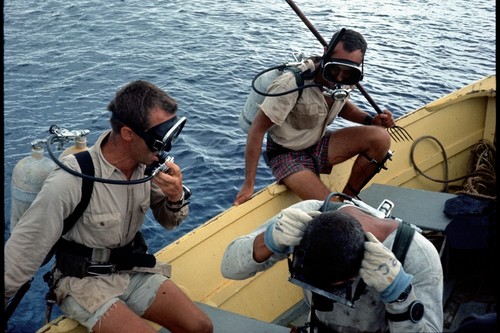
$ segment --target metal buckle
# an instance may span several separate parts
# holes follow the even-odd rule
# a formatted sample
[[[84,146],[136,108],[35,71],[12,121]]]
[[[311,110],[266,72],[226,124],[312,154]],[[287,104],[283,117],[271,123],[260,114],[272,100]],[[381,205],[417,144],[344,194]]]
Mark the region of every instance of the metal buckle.
[[[116,267],[112,264],[90,264],[92,265],[88,266],[86,271],[89,275],[98,276],[104,275],[108,275],[114,272]]]

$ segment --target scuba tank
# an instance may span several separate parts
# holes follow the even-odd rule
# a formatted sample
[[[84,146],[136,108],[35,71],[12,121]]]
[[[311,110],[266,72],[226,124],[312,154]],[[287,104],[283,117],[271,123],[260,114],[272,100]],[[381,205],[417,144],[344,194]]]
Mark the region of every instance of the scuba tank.
[[[239,125],[242,130],[247,133],[259,109],[260,104],[261,104],[266,96],[277,96],[286,94],[295,91],[299,91],[299,99],[302,93],[302,89],[305,88],[303,73],[300,66],[304,64],[305,57],[303,53],[293,52],[292,54],[295,60],[295,62],[278,65],[264,70],[255,75],[252,82],[252,88],[239,117]],[[298,89],[278,94],[267,94],[267,88],[278,76],[282,75],[286,71],[290,71],[294,73]]]
[[[87,149],[87,139],[85,135],[80,135],[75,138],[75,142],[73,146],[67,148],[59,155],[58,159],[61,160],[64,156],[77,153],[81,151],[83,151]]]
[[[10,231],[12,231],[19,219],[29,207],[36,197],[49,173],[53,170],[56,164],[50,159],[44,156],[44,150],[43,146],[44,142],[32,142],[31,155],[23,158],[16,165],[13,170],[11,182],[11,197],[12,195],[11,206]]]
[[[260,104],[262,103],[265,97],[264,95],[257,93],[253,88],[249,94],[246,101],[242,111],[239,117],[239,124],[242,130],[247,133],[259,109]],[[283,73],[283,71],[278,69],[274,69],[264,73],[256,78],[254,82],[254,85],[257,90],[262,92],[266,92],[269,84],[275,79]]]
[[[44,156],[44,146],[47,140],[39,140],[32,143],[31,155],[24,158],[17,163],[13,170],[11,184],[11,192],[12,198],[11,207],[10,230],[11,232],[21,217],[35,199],[49,173],[53,170],[56,164],[52,159]],[[78,135],[64,136],[59,143],[61,147],[70,140],[75,140],[74,145],[65,149],[58,158],[60,159],[67,155],[88,149],[86,136],[89,131],[80,131]]]

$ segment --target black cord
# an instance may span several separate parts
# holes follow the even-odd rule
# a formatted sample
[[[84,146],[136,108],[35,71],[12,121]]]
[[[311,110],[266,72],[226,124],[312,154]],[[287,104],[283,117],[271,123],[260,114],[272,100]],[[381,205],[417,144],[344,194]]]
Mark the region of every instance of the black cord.
[[[328,204],[333,196],[336,196],[341,197],[347,200],[352,200],[353,198],[343,193],[339,192],[331,192],[326,198],[321,208],[320,209],[321,212],[325,212],[327,210],[328,206]]]
[[[274,97],[286,95],[306,88],[313,87],[323,88],[323,86],[318,84],[305,85],[286,91],[279,93],[269,93],[260,91],[255,87],[255,83],[258,78],[265,73],[276,69],[283,71],[286,67],[290,66],[286,64],[282,64],[280,65],[274,66],[263,70],[255,75],[252,81],[251,85],[253,90],[260,95],[270,97]]]
[[[115,180],[100,178],[92,176],[87,175],[76,171],[66,166],[62,163],[59,160],[53,153],[50,147],[54,140],[54,139],[59,137],[55,134],[48,138],[46,145],[47,145],[47,150],[50,156],[55,163],[61,168],[71,174],[78,177],[83,178],[89,179],[97,182],[104,183],[120,185],[131,185],[140,184],[148,181],[152,179],[153,175],[148,176],[141,179],[133,180]]]

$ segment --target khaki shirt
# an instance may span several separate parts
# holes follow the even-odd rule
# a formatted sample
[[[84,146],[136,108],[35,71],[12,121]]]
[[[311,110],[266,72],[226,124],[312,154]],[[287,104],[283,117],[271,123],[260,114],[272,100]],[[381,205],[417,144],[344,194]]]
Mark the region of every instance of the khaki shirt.
[[[309,147],[319,142],[326,131],[328,125],[330,125],[338,114],[341,111],[347,100],[334,102],[330,109],[329,109],[320,87],[303,88],[301,97],[298,101],[298,92],[291,93],[281,96],[266,97],[260,106],[261,109],[274,124],[270,129],[269,133],[274,142],[286,148],[294,150],[301,150]],[[295,77],[292,72],[286,72],[278,77],[268,86],[267,93],[277,93],[297,88]],[[308,59],[302,66],[303,71],[307,69],[314,70],[314,64],[312,60]],[[303,85],[308,85],[315,84],[313,80],[305,80]]]
[[[12,297],[18,289],[34,275],[63,231],[63,220],[72,213],[82,196],[81,190],[82,178],[74,176],[58,167],[49,174],[36,198],[30,207],[19,220],[5,246],[5,297]],[[188,215],[188,205],[176,214],[165,207],[165,196],[159,187],[148,180],[140,184],[130,185],[119,185],[94,182],[94,188],[90,202],[86,210],[74,226],[63,238],[94,248],[116,248],[128,244],[143,225],[146,212],[151,208],[154,216],[159,223],[167,229],[176,228]],[[77,302],[92,312],[111,298],[122,293],[128,285],[129,276],[122,273],[97,278],[87,277],[80,279],[69,277],[62,279],[56,291],[59,300],[68,295],[74,296]],[[126,180],[125,175],[107,161],[102,155],[101,144],[109,136],[109,131],[100,136],[95,145],[89,148],[94,165],[96,177],[117,180]],[[73,170],[80,171],[78,163],[72,154],[62,158],[62,162]],[[134,171],[131,179],[143,179],[146,165],[139,165]],[[152,270],[170,275],[170,267],[160,263]],[[99,301],[87,297],[99,290]]]

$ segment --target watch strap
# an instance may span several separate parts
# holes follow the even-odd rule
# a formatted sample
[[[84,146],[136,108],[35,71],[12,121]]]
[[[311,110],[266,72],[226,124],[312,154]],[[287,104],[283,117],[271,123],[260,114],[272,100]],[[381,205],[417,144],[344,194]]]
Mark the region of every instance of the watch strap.
[[[412,302],[405,312],[401,313],[397,313],[397,314],[386,311],[386,317],[389,321],[398,322],[410,320],[415,323],[416,323],[422,319],[424,312],[424,306],[422,302],[417,300]]]

